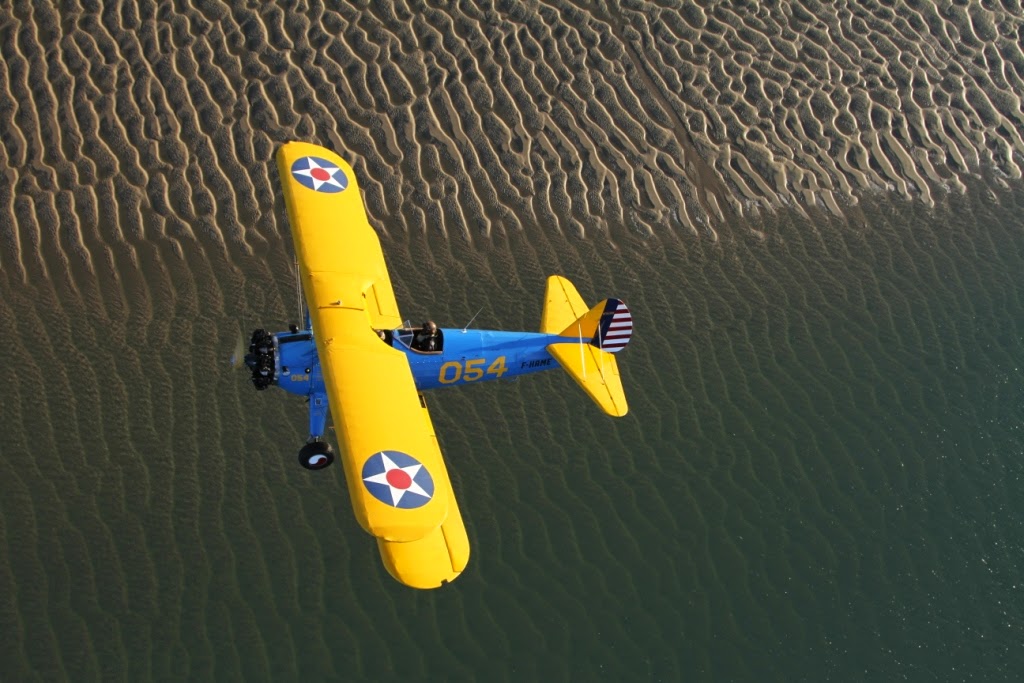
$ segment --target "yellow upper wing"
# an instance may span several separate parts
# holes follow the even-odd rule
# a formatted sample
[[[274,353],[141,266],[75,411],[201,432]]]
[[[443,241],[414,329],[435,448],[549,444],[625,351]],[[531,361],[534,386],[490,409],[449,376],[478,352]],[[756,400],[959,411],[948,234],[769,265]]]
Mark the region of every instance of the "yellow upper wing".
[[[301,276],[353,508],[360,525],[377,538],[386,568],[397,580],[417,588],[432,588],[455,578],[468,563],[469,543],[427,409],[416,389],[406,355],[384,344],[373,330],[399,327],[401,321],[378,237],[367,220],[355,175],[350,165],[326,148],[296,141],[283,146],[276,154]],[[397,467],[402,473],[388,474]]]

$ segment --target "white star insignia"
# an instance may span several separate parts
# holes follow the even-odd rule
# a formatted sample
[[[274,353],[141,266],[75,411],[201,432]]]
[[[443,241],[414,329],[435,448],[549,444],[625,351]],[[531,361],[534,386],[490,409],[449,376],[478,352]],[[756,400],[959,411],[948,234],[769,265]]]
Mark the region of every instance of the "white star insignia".
[[[312,182],[314,190],[319,190],[324,184],[340,189],[345,189],[345,185],[336,179],[335,175],[341,171],[339,167],[331,165],[320,165],[313,157],[307,157],[306,161],[309,167],[305,169],[294,169],[293,174],[297,176],[304,176],[309,178]]]
[[[393,500],[393,505],[397,507],[399,502],[407,492],[425,497],[429,499],[431,495],[415,482],[415,477],[423,466],[418,464],[403,467],[399,467],[386,455],[382,453],[381,457],[384,465],[384,472],[364,478],[364,481],[388,486]],[[395,487],[388,479],[388,475],[393,469],[403,472],[409,477],[410,483],[406,488]]]

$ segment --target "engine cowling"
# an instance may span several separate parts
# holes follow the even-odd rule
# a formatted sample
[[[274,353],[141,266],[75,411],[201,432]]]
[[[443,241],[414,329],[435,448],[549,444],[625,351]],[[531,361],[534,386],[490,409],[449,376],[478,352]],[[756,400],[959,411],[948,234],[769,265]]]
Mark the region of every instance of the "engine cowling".
[[[255,329],[252,334],[248,353],[245,357],[245,364],[251,371],[253,384],[257,390],[263,390],[276,383],[277,351],[274,337],[263,329]]]

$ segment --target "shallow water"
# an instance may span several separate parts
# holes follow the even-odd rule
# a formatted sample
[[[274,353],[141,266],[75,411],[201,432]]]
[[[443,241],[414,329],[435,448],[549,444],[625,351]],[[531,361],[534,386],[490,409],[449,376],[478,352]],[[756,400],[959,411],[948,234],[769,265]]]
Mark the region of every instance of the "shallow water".
[[[386,576],[372,542],[353,521],[339,469],[314,475],[298,468],[293,452],[303,441],[304,404],[276,391],[257,394],[227,363],[237,329],[287,323],[295,307],[287,254],[232,263],[201,257],[114,287],[62,291],[61,277],[22,283],[4,278],[2,344],[13,372],[0,399],[0,506],[2,602],[4,679],[459,680],[960,680],[1012,680],[1021,663],[1022,591],[1021,401],[1024,241],[1019,222],[1024,194],[975,184],[935,209],[900,201],[868,200],[846,220],[779,213],[755,224],[763,234],[712,243],[629,238],[619,245],[525,232],[504,246],[437,242],[433,269],[412,266],[423,244],[384,239],[403,313],[462,325],[482,305],[479,326],[534,329],[539,318],[544,273],[560,272],[575,280],[586,299],[619,294],[634,310],[637,334],[619,358],[632,412],[621,420],[606,419],[562,373],[435,393],[430,404],[474,547],[471,565],[453,586],[426,594],[405,589]]]

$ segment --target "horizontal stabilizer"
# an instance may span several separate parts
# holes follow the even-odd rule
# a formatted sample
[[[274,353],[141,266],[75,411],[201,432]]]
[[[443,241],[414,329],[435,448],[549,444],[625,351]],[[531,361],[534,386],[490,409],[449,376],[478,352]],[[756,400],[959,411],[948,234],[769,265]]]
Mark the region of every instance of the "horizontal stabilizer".
[[[589,308],[572,283],[564,277],[553,275],[548,278],[540,330],[547,334],[558,334],[566,341],[548,345],[547,350],[597,404],[610,416],[624,416],[628,409],[614,353],[624,348],[632,333],[631,315],[623,302],[617,299],[607,299]]]
[[[547,350],[568,373],[601,408],[608,415],[620,417],[627,413],[628,408],[615,356],[588,343],[568,342],[548,345]]]
[[[540,328],[541,332],[548,334],[560,334],[588,311],[588,307],[571,282],[564,277],[553,275],[548,277],[545,295],[545,301]]]
[[[613,354],[625,347],[632,335],[632,315],[622,300],[612,298],[604,300],[593,307],[588,307],[572,283],[564,277],[553,275],[548,278],[540,332],[581,339]]]

